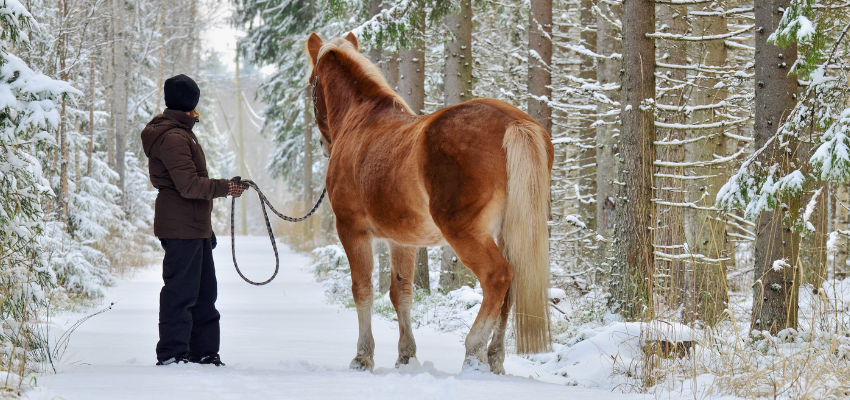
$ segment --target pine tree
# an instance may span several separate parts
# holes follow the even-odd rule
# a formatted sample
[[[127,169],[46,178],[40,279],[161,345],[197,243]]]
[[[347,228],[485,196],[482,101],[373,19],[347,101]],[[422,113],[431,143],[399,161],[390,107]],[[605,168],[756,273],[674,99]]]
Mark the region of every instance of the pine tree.
[[[612,272],[612,300],[629,319],[653,316],[651,296],[655,265],[650,228],[653,224],[652,188],[655,152],[655,42],[646,35],[655,31],[655,10],[653,2],[646,0],[625,0],[623,7],[623,73],[621,82],[621,130],[619,147],[622,164],[618,179],[620,183],[615,214],[615,260]]]
[[[0,34],[0,80],[5,83],[0,89],[0,152],[0,194],[0,293],[0,318],[6,328],[0,334],[0,369],[11,374],[12,379],[3,379],[4,392],[21,384],[23,374],[29,372],[31,359],[35,354],[30,352],[37,334],[34,324],[39,320],[39,312],[46,305],[47,294],[57,283],[55,275],[46,265],[45,258],[39,248],[39,241],[44,233],[44,200],[55,195],[43,173],[41,155],[58,144],[51,134],[57,132],[61,123],[62,103],[83,94],[64,81],[55,80],[32,69],[18,54],[27,52],[30,46],[29,37],[36,25],[30,12],[17,0],[5,0],[0,7],[0,25],[4,26]]]
[[[549,103],[552,94],[551,85],[552,81],[550,71],[552,60],[552,0],[538,0],[531,2],[529,17],[529,60],[528,91],[529,95],[527,109],[529,114],[549,132],[551,137],[552,128],[551,111]]]

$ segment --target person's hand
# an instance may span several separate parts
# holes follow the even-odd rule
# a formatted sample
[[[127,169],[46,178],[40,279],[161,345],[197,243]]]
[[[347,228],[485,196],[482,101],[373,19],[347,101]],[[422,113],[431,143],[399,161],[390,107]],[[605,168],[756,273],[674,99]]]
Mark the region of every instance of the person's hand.
[[[232,182],[228,182],[229,186],[228,196],[236,197],[240,197],[243,192],[248,188],[248,186],[244,184]]]

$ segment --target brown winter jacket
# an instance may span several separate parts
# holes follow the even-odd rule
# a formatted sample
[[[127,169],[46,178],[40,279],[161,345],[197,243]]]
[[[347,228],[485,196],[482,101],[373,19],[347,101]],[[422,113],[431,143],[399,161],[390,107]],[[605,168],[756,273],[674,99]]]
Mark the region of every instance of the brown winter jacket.
[[[203,150],[192,130],[195,122],[193,117],[181,111],[167,109],[152,119],[141,133],[141,138],[145,154],[149,159],[149,172],[152,185],[159,190],[155,207],[154,233],[158,238],[183,239],[210,238],[212,234],[211,221],[212,199],[226,196],[228,192],[228,181],[224,179],[209,179]]]

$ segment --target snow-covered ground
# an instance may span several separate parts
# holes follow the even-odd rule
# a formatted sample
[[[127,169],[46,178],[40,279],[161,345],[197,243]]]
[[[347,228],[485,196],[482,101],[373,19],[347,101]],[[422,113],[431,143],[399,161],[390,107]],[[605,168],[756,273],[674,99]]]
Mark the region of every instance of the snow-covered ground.
[[[215,253],[219,284],[218,307],[222,315],[222,335],[221,356],[227,367],[188,365],[156,367],[154,350],[157,339],[157,312],[161,267],[139,272],[133,279],[121,280],[106,292],[104,304],[115,303],[112,309],[87,321],[73,333],[63,357],[55,363],[58,374],[39,375],[35,388],[27,392],[30,399],[63,399],[67,400],[176,398],[181,400],[202,399],[511,399],[519,397],[546,399],[641,399],[647,397],[565,385],[568,380],[541,369],[542,365],[511,355],[505,363],[507,377],[471,371],[461,371],[464,351],[461,335],[441,332],[426,327],[415,331],[420,365],[394,369],[398,332],[396,323],[379,318],[372,319],[376,348],[374,373],[350,371],[347,366],[354,355],[357,332],[356,311],[327,303],[323,288],[306,268],[309,258],[281,249],[281,271],[277,279],[267,286],[256,287],[243,282],[234,271],[230,259],[229,237],[221,237]],[[240,265],[248,276],[256,280],[265,279],[273,269],[274,258],[267,238],[236,238]],[[70,326],[85,314],[61,316],[54,321],[61,328]]]

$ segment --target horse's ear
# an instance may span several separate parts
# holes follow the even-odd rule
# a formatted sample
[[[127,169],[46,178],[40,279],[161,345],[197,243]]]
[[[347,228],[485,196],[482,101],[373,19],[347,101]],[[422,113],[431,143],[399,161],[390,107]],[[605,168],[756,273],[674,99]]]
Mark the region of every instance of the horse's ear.
[[[355,50],[359,51],[360,49],[359,43],[355,35],[351,32],[349,32],[345,38],[348,41],[354,46]]]
[[[319,51],[324,43],[322,39],[314,32],[310,36],[307,41],[307,50],[309,58],[310,58],[311,66],[315,66],[318,56]]]

